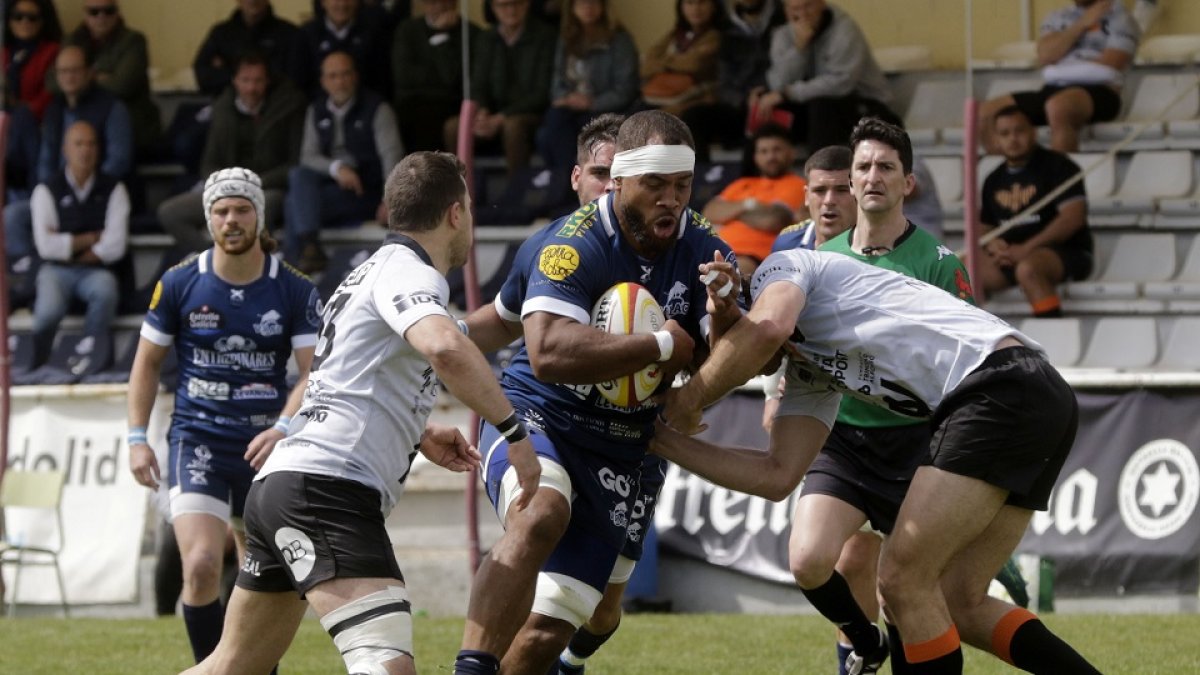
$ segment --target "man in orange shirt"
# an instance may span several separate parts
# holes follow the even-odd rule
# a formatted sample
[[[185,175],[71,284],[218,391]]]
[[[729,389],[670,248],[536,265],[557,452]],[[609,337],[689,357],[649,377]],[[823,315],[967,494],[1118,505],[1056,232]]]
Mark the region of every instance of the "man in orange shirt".
[[[735,180],[703,208],[703,215],[718,227],[718,234],[737,254],[739,268],[744,275],[752,275],[758,265],[771,251],[772,244],[781,229],[808,216],[804,205],[806,181],[793,171],[795,151],[789,132],[780,126],[768,124],[759,128],[752,138],[753,158],[759,175]]]

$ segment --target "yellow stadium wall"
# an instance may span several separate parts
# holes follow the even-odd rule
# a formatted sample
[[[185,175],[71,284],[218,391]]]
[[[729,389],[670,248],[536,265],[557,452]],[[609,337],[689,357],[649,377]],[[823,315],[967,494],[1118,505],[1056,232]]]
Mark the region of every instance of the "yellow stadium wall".
[[[936,68],[961,68],[965,61],[964,25],[966,0],[839,0],[835,3],[850,12],[864,29],[873,47],[922,44],[932,47]],[[233,0],[124,0],[120,3],[128,24],[148,34],[152,65],[163,78],[188,67],[210,26],[228,17],[235,7]],[[986,58],[997,45],[1021,40],[1020,0],[974,0],[974,55]],[[643,49],[668,30],[674,15],[674,0],[611,0],[613,7]],[[1200,3],[1193,0],[1159,0],[1162,10],[1152,34],[1200,33]],[[297,22],[311,16],[311,0],[273,0],[276,14]],[[1031,0],[1029,35],[1034,37],[1041,17],[1071,0]],[[69,30],[82,21],[82,0],[68,0],[58,3],[64,27]],[[481,22],[482,0],[471,0],[471,16]],[[1131,7],[1134,0],[1124,0]]]

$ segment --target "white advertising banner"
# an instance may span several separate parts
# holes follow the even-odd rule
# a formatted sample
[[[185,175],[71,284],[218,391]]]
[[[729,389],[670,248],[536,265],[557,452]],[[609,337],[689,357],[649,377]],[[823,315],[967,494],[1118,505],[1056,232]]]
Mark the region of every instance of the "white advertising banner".
[[[131,474],[126,443],[126,385],[91,385],[83,386],[13,388],[12,411],[9,432],[8,469],[65,470],[67,478],[62,501],[64,528],[60,559],[69,605],[125,603],[137,601],[138,573],[149,491],[136,483]],[[9,508],[7,530],[12,541],[53,543],[57,531],[53,515]],[[28,566],[22,570],[18,598],[20,603],[57,604],[61,601],[52,566]],[[4,565],[5,603],[13,591],[14,565]],[[161,438],[164,416],[156,413],[151,438]]]

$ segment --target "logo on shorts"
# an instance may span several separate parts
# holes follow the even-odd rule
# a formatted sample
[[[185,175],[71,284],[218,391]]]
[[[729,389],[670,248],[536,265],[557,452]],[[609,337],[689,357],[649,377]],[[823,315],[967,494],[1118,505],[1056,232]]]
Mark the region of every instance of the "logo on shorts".
[[[1174,534],[1188,522],[1200,500],[1200,468],[1193,453],[1188,446],[1174,439],[1158,439],[1145,444],[1130,457],[1121,473],[1118,492],[1119,511],[1123,521],[1133,534],[1148,540],[1160,539]]]
[[[212,451],[205,445],[199,445],[194,448],[193,453],[194,456],[188,462],[185,468],[202,472],[211,471]]]
[[[600,483],[605,489],[616,493],[624,498],[630,495],[631,482],[628,476],[616,473],[608,467],[604,467],[598,471],[597,476]]]
[[[189,469],[190,479],[190,484],[197,486],[208,486],[207,473],[204,469]]]
[[[628,513],[628,507],[626,503],[620,502],[614,506],[610,513],[610,518],[614,526],[622,528],[628,528],[629,524]]]
[[[274,539],[276,545],[290,569],[295,582],[300,582],[310,574],[315,563],[315,550],[311,539],[304,533],[294,528],[284,527],[276,531]]]
[[[262,336],[267,337],[276,336],[282,334],[283,328],[281,323],[282,315],[276,310],[272,309],[262,315],[257,323],[253,325],[254,332]]]
[[[261,562],[254,559],[252,553],[247,552],[241,571],[257,577],[261,577]]]

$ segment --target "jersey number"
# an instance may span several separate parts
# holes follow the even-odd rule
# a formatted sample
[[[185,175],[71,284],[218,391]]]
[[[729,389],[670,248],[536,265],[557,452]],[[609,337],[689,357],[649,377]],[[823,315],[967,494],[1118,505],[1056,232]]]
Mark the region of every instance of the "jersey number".
[[[333,342],[336,334],[336,319],[351,297],[351,293],[337,293],[326,307],[323,325],[315,351],[311,370],[317,370],[332,351]]]
[[[915,393],[895,382],[884,379],[879,382],[883,388],[892,392],[900,394],[902,398],[884,395],[883,399],[892,411],[903,415],[920,418],[928,418],[931,414],[931,410],[926,403],[919,398]]]

